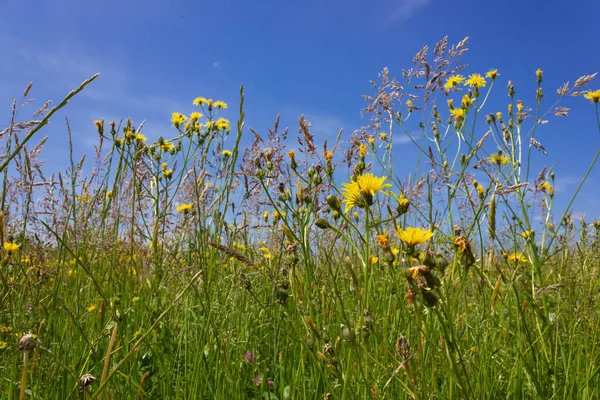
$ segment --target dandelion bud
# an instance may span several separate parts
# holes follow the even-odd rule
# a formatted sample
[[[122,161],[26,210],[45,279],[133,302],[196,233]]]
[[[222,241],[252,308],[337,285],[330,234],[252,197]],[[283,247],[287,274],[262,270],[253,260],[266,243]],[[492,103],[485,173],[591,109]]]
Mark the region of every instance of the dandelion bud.
[[[537,69],[535,73],[537,78],[537,83],[541,83],[543,79],[543,71],[541,69]]]
[[[307,176],[312,179],[312,178],[315,174],[316,172],[314,166],[310,165],[312,166],[309,168],[307,172]]]
[[[29,334],[25,334],[20,340],[19,345],[19,350],[24,351],[29,351],[34,350],[37,344],[37,341],[34,335],[30,333]]]
[[[335,211],[341,211],[341,205],[340,201],[338,197],[333,195],[329,195],[328,197],[327,195],[326,201],[330,208]]]
[[[330,223],[326,220],[322,218],[318,218],[315,222],[315,225],[321,229],[326,230],[326,229],[330,229],[331,227]]]
[[[537,90],[536,96],[539,100],[540,99],[543,97],[543,92],[541,87],[540,86]]]

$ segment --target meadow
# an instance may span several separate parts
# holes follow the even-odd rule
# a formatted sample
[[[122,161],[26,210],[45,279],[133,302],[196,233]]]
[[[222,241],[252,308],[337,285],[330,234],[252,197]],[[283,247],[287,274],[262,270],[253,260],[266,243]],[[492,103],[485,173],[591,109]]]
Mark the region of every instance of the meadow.
[[[144,134],[144,126],[130,120],[89,122],[98,139],[93,155],[74,154],[70,129],[65,171],[49,175],[44,166],[44,127],[70,99],[102,80],[92,76],[53,108],[47,102],[25,121],[32,84],[13,104],[6,130],[0,131],[2,189],[0,223],[0,399],[176,399],[488,399],[511,398],[598,399],[600,391],[600,277],[600,221],[572,220],[571,207],[600,155],[599,90],[592,90],[594,74],[573,78],[558,88],[545,88],[543,70],[530,71],[535,91],[522,93],[500,70],[474,71],[462,61],[467,55],[467,38],[451,46],[445,38],[430,48],[425,46],[396,79],[384,68],[365,97],[365,126],[329,142],[311,133],[310,121],[300,116],[296,135],[279,126],[278,116],[270,130],[260,133],[245,124],[243,87],[236,105],[205,97],[189,99],[191,112],[173,109],[171,131],[152,143]],[[554,211],[555,181],[551,153],[541,168],[537,160],[547,152],[536,133],[558,118],[568,118],[570,103],[584,103],[599,129],[589,133],[589,144],[599,149],[578,187],[566,196],[566,211]],[[419,163],[410,171],[398,168],[395,159],[403,156],[393,138],[407,134]]]

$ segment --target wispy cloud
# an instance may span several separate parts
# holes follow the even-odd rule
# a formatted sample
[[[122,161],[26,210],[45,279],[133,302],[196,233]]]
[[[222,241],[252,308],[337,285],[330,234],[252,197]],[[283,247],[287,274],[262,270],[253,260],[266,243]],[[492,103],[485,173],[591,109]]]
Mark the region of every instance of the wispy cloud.
[[[398,134],[393,137],[393,144],[400,145],[407,144],[412,142],[410,137],[408,135],[404,134]]]
[[[554,182],[554,192],[559,193],[564,191],[575,185],[580,183],[581,179],[580,177],[570,176],[566,176],[562,177],[557,177]]]
[[[344,123],[339,117],[331,115],[307,114],[305,116],[307,120],[311,123],[311,129],[312,133],[318,136],[323,137],[329,138],[334,137],[338,134],[339,130],[344,127]]]
[[[430,0],[393,0],[389,2],[391,11],[389,15],[389,21],[401,21],[409,19],[415,15],[419,11],[426,6],[432,1]]]

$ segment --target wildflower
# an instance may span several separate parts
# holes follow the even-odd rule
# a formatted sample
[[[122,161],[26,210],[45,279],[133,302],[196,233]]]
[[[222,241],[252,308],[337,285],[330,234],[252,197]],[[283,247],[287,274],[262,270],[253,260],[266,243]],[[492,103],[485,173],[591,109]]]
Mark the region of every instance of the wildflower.
[[[386,133],[382,132],[380,134],[379,132],[379,137],[381,141],[387,141],[388,135]]]
[[[508,156],[503,156],[500,152],[492,154],[489,158],[489,161],[493,164],[497,164],[495,165],[500,166],[508,164],[509,160]]]
[[[169,152],[173,150],[174,150],[175,147],[174,144],[167,140],[165,141],[163,141],[160,145],[160,149],[164,152]]]
[[[263,217],[266,223],[268,221],[269,215],[269,211],[264,211],[263,216]]]
[[[233,151],[227,150],[223,150],[221,153],[223,156],[227,158],[227,157],[231,157],[233,153],[231,152]]]
[[[455,87],[461,83],[466,79],[460,75],[453,75],[449,77],[444,85],[445,90],[449,90]]]
[[[295,151],[293,150],[291,150],[286,153],[292,161],[293,160],[295,159]]]
[[[455,238],[453,242],[454,246],[456,246],[457,251],[459,251],[461,256],[461,263],[468,267],[476,262],[475,258],[472,251],[470,243],[467,238],[462,235],[462,230],[459,226],[454,226],[454,232]]]
[[[79,380],[79,389],[85,391],[87,387],[97,380],[97,378],[90,374],[84,374]]]
[[[389,248],[389,241],[388,234],[387,232],[384,234],[377,235],[377,239],[380,246],[385,249],[385,248]]]
[[[451,115],[453,116],[456,121],[462,121],[464,118],[464,109],[460,108],[454,108],[450,110]]]
[[[477,190],[479,198],[482,199],[484,195],[484,190],[483,186],[479,185],[481,186],[477,186]]]
[[[324,154],[324,157],[327,162],[331,162],[331,161],[333,157],[333,153],[330,151],[329,151]]]
[[[470,78],[464,82],[465,87],[466,85],[471,86],[477,88],[481,88],[486,86],[486,82],[484,77],[479,74],[475,73],[477,74],[472,74],[468,77]]]
[[[163,169],[162,173],[165,178],[168,179],[172,178],[173,174],[173,170],[171,169]]]
[[[231,130],[230,121],[224,118],[219,118],[215,123],[216,128],[220,130]]]
[[[143,134],[137,133],[136,135],[135,133],[134,139],[139,142],[146,142],[147,140],[147,139]]]
[[[192,201],[191,203],[183,204],[176,206],[176,210],[179,212],[183,212],[185,214],[189,212],[192,208],[194,205],[194,203]]]
[[[550,231],[553,232],[554,230],[554,224],[552,222],[548,222],[547,225]]]
[[[412,111],[414,107],[411,100],[407,100],[406,103],[406,105],[409,110],[410,113]]]
[[[497,69],[492,69],[486,73],[486,77],[492,80],[495,80],[499,75]]]
[[[454,108],[453,105],[453,99],[448,99],[447,102],[447,104],[450,110]]]
[[[546,192],[551,196],[553,196],[553,186],[548,182],[546,181],[542,183],[538,186],[539,191],[540,190]]]
[[[535,73],[537,78],[537,82],[540,83],[542,82],[543,75],[543,71],[542,70],[538,68]]]
[[[507,260],[508,264],[516,264],[523,263],[527,262],[527,258],[521,253],[519,253],[515,252],[508,255]]]
[[[364,158],[365,157],[367,148],[366,145],[359,145],[359,152],[360,158]]]
[[[467,94],[462,97],[462,103],[461,105],[463,109],[465,109],[469,107],[472,103],[473,102],[473,98],[468,94]]]
[[[92,312],[96,310],[97,306],[94,304],[90,305],[88,308],[87,306],[87,311],[91,313]]]
[[[172,116],[171,120],[173,124],[176,128],[179,128],[180,125],[187,120],[187,117],[177,112],[173,112],[175,113],[172,113]]]
[[[201,113],[197,112],[192,112],[190,115],[190,119],[192,123],[193,123],[199,120],[203,115]]]
[[[534,230],[529,230],[522,232],[520,235],[526,240],[530,239],[529,238],[534,236],[535,232]]]
[[[8,348],[8,343],[3,341],[0,341],[0,350],[4,350],[4,349]]]
[[[396,210],[400,216],[407,212],[410,205],[410,200],[405,197],[404,194],[400,194],[400,196],[396,196],[393,192],[392,195],[395,199],[397,202],[397,208]]]
[[[369,143],[369,145],[374,146],[375,140],[376,139],[372,136],[370,136],[368,141]]]
[[[247,351],[244,355],[243,357],[246,362],[248,363],[252,363],[256,362],[257,358],[255,354],[253,352],[249,351]]]
[[[585,92],[584,97],[594,103],[599,103],[600,101],[600,90],[597,90],[593,91],[589,91]]]
[[[256,375],[252,380],[253,384],[256,386],[260,386],[262,383],[262,379],[260,375]]]
[[[3,247],[3,248],[6,252],[10,254],[16,251],[20,248],[21,245],[13,242],[4,242]]]
[[[32,350],[36,347],[37,343],[37,341],[36,336],[30,333],[21,337],[19,345],[19,350],[24,351],[28,351]]]
[[[371,256],[370,259],[370,264],[376,264],[379,260],[379,258],[375,256]]]
[[[203,106],[208,104],[209,102],[206,98],[202,97],[198,97],[193,100],[193,104],[197,106]]]
[[[259,250],[260,251],[263,253],[263,257],[266,259],[271,259],[272,256],[268,248],[264,247],[260,247]]]
[[[227,108],[227,104],[221,101],[218,101],[214,102],[213,106],[219,109],[225,109]]]
[[[383,184],[387,177],[376,177],[371,173],[358,176],[356,180],[348,184],[344,184],[343,192],[345,200],[345,212],[348,212],[352,207],[357,206],[360,208],[364,208],[365,206],[369,206],[373,204],[373,196],[383,188],[392,186],[388,184]]]
[[[429,230],[425,230],[418,228],[409,227],[405,230],[398,228],[397,233],[398,238],[409,246],[413,246],[424,243],[428,240],[433,236],[433,232]]]

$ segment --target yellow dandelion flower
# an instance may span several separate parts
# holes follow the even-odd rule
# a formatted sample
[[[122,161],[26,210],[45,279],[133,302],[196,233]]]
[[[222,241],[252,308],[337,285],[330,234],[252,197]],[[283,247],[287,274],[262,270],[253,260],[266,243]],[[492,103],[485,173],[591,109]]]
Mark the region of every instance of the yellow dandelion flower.
[[[388,234],[387,232],[384,234],[377,235],[377,239],[379,244],[382,248],[388,248],[389,246],[389,241]]]
[[[291,150],[286,153],[290,158],[291,159],[293,160],[295,157],[295,151],[293,150]]]
[[[217,102],[214,102],[213,106],[219,109],[225,109],[227,108],[227,104],[225,102],[219,101],[215,101]]]
[[[272,254],[271,254],[269,249],[265,247],[262,247],[258,249],[263,253],[263,257],[266,259],[270,259],[272,258]]]
[[[554,230],[554,225],[553,223],[549,221],[547,224],[548,227],[551,232],[555,231]]]
[[[11,242],[4,242],[3,247],[3,248],[7,253],[11,253],[17,251],[20,247],[21,245],[17,243]]]
[[[330,151],[329,151],[324,154],[324,155],[325,160],[327,161],[331,161],[333,157],[333,153]]]
[[[525,240],[527,240],[531,237],[532,239],[536,231],[532,230],[528,230],[523,232],[520,234]]]
[[[173,112],[175,113],[172,113],[172,117],[171,120],[173,124],[176,128],[179,128],[180,125],[187,120],[187,117],[184,115],[177,112]]]
[[[409,227],[405,230],[398,228],[397,233],[398,238],[405,243],[410,246],[414,246],[419,244],[423,244],[433,236],[433,232],[429,230],[425,230],[418,228]]]
[[[449,90],[457,86],[465,80],[465,78],[458,74],[457,75],[453,75],[449,77],[443,87],[447,90]]]
[[[374,146],[375,140],[376,139],[372,136],[370,136],[368,142],[369,140],[369,144],[372,146]]]
[[[233,155],[232,151],[228,150],[224,150],[220,153],[225,157],[231,157]]]
[[[366,154],[367,146],[365,145],[359,145],[359,152],[360,158],[364,158]]]
[[[543,75],[543,71],[542,70],[538,68],[535,73],[537,78],[537,82],[540,83],[542,82]]]
[[[486,86],[486,82],[484,77],[479,74],[475,73],[477,74],[471,74],[467,80],[464,83],[465,86],[471,86],[477,88],[481,88]]]
[[[406,103],[406,105],[410,112],[411,110],[412,112],[412,108],[414,108],[413,104],[411,100],[407,100]]]
[[[195,123],[197,121],[201,118],[202,118],[203,114],[202,114],[198,112],[192,112],[190,115],[190,119],[192,123]]]
[[[375,256],[371,256],[370,259],[370,264],[376,264],[379,260],[379,258]]]
[[[358,176],[357,179],[349,184],[344,184],[343,193],[345,205],[345,212],[348,212],[352,207],[357,206],[360,208],[364,208],[365,206],[369,206],[373,204],[373,196],[383,188],[391,186],[390,184],[384,184],[386,177],[376,177],[371,173]]]
[[[267,222],[269,215],[269,211],[264,211],[263,216],[263,217],[265,221],[266,222]]]
[[[473,100],[473,99],[469,94],[465,94],[462,98],[462,102],[461,104],[462,108],[467,108],[472,104]]]
[[[526,257],[521,253],[519,253],[515,252],[508,255],[507,260],[508,264],[517,264],[524,263],[528,261]]]
[[[181,204],[175,207],[178,212],[188,213],[191,210],[195,203],[191,202],[186,204]]]
[[[498,166],[500,166],[508,164],[509,160],[508,156],[504,156],[500,153],[494,153],[489,157],[489,161],[493,164],[495,164]]]
[[[146,142],[147,140],[147,139],[143,134],[137,133],[134,138],[136,141],[141,142]]]
[[[220,118],[215,122],[215,126],[220,130],[231,130],[230,121],[224,118]]]
[[[103,122],[99,120],[96,120],[95,119],[94,124],[99,130],[102,129],[103,125]]]
[[[492,80],[494,80],[500,75],[497,70],[498,69],[492,69],[486,73],[486,77]]]
[[[198,97],[193,100],[193,104],[197,106],[203,106],[208,104],[209,103],[208,99],[207,99],[203,97]]]
[[[464,115],[465,115],[464,109],[460,108],[454,108],[450,110],[450,112],[453,118],[457,121],[461,121],[464,119]]]
[[[388,135],[386,133],[382,132],[380,134],[379,132],[379,137],[381,141],[387,141]]]
[[[167,140],[160,144],[160,147],[163,152],[168,152],[173,151],[175,147],[174,144]]]
[[[173,170],[171,169],[164,169],[162,172],[163,176],[167,179],[168,179],[172,178],[173,172]]]
[[[551,196],[553,196],[553,187],[549,182],[545,181],[538,186],[538,189],[541,191],[546,192]]]
[[[593,91],[589,91],[585,92],[584,97],[594,103],[599,103],[600,101],[600,90],[597,90]]]
[[[391,250],[393,255],[396,255],[401,251],[397,248],[392,248]]]
[[[97,306],[94,304],[90,305],[88,308],[87,306],[87,311],[91,313],[92,312],[96,310]]]

